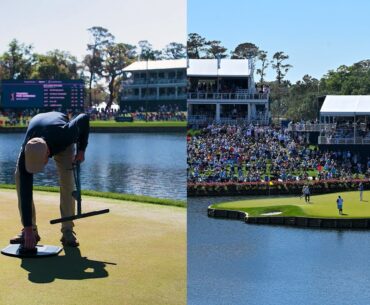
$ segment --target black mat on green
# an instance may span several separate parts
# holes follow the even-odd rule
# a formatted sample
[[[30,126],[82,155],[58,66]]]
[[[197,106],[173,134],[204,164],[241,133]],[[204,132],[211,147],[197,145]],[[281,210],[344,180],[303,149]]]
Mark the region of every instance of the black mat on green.
[[[20,244],[11,244],[1,250],[1,254],[8,256],[22,258],[42,258],[59,255],[58,254],[62,251],[62,248],[58,246],[48,245],[37,245],[36,247],[37,251],[28,252],[22,251],[20,249]]]

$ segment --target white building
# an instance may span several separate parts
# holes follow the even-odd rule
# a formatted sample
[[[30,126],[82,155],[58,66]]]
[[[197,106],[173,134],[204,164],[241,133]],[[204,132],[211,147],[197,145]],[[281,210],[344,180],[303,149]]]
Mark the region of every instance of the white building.
[[[121,110],[129,110],[134,111],[140,109],[147,111],[157,111],[160,106],[164,105],[184,111],[186,110],[186,92],[187,88],[186,69],[186,59],[178,59],[174,60],[142,61],[135,62],[124,69],[127,76],[127,80],[123,81],[121,93]]]
[[[331,126],[331,128],[322,129],[318,141],[319,145],[347,145],[370,144],[370,95],[365,96],[359,95],[346,96],[344,95],[327,95],[320,110],[320,121],[321,125]]]
[[[268,124],[271,117],[269,109],[269,87],[256,88],[253,76],[253,60],[249,59],[189,59],[187,73],[188,81],[188,94],[187,98],[188,110],[188,122],[191,124],[199,124],[213,121],[234,123],[238,121],[264,124]]]

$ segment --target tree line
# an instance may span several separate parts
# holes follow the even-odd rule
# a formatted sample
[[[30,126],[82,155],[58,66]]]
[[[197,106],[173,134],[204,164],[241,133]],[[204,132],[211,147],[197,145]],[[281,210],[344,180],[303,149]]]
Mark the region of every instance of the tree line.
[[[343,65],[334,70],[330,70],[318,80],[309,75],[304,75],[302,79],[293,84],[288,83],[288,91],[286,95],[282,97],[281,109],[279,111],[285,116],[296,120],[305,119],[313,120],[317,118],[320,106],[318,101],[318,97],[326,95],[370,95],[370,60],[363,60],[349,66]]]
[[[118,96],[121,81],[123,77],[123,68],[137,60],[154,60],[187,58],[254,58],[257,68],[255,73],[259,76],[258,85],[268,84],[271,89],[271,109],[274,117],[285,117],[297,120],[302,119],[316,119],[319,108],[317,97],[329,94],[348,95],[370,95],[370,60],[363,60],[350,66],[342,65],[335,70],[329,70],[320,80],[305,74],[302,79],[293,84],[285,78],[292,66],[288,61],[290,56],[281,51],[275,52],[272,57],[268,59],[268,52],[260,49],[253,43],[249,42],[241,43],[229,52],[218,40],[208,40],[196,33],[189,33],[187,43],[187,48],[181,43],[171,42],[163,50],[155,50],[147,40],[139,41],[137,46],[124,43],[116,42],[114,35],[102,27],[95,26],[88,29],[91,39],[87,46],[87,52],[81,62],[68,52],[60,50],[53,50],[43,54],[35,53],[32,46],[21,43],[15,39],[9,43],[7,51],[0,55],[0,79],[84,79],[87,85],[88,102],[90,106],[104,100],[108,101],[107,109]],[[275,71],[275,81],[267,81],[264,77],[269,66]]]
[[[188,58],[195,59],[207,59],[226,58],[230,57],[232,59],[252,59],[256,61],[259,67],[256,70],[256,74],[260,76],[259,83],[264,85],[265,81],[266,71],[270,64],[276,73],[276,80],[280,85],[284,83],[284,78],[292,66],[286,62],[290,57],[282,51],[275,52],[270,61],[268,58],[268,52],[261,49],[253,43],[249,42],[240,43],[235,48],[228,53],[228,49],[221,44],[221,41],[217,40],[209,40],[196,33],[188,33],[187,50]]]
[[[123,69],[136,60],[150,60],[177,59],[186,57],[186,48],[183,44],[175,42],[169,43],[166,47],[161,50],[157,50],[146,40],[139,41],[137,46],[132,45],[120,42],[116,42],[114,35],[110,33],[108,29],[98,26],[94,26],[86,30],[89,32],[91,40],[87,45],[86,54],[80,63],[75,56],[68,52],[56,49],[42,54],[33,52],[33,46],[22,43],[15,39],[10,42],[6,51],[0,55],[0,79],[12,79],[16,80],[27,79],[84,79],[87,85],[88,102],[90,106],[107,99],[107,108],[110,108],[113,102],[117,98],[121,81],[124,76]]]

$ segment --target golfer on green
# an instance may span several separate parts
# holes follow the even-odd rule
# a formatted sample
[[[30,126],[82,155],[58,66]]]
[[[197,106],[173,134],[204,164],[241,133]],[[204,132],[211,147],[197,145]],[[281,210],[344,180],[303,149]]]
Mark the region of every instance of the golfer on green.
[[[363,182],[360,182],[359,187],[360,197],[360,201],[363,201],[363,195],[364,187],[362,183]]]
[[[23,227],[22,232],[9,241],[13,244],[21,243],[25,249],[34,249],[40,238],[37,230],[35,209],[32,190],[33,186],[33,174],[37,173],[42,171],[47,163],[49,158],[53,157],[55,161],[59,177],[60,189],[60,209],[62,217],[73,216],[75,213],[75,201],[72,196],[74,188],[74,183],[72,169],[72,162],[83,162],[86,147],[88,143],[89,129],[89,117],[85,114],[80,114],[70,122],[66,114],[58,112],[49,112],[36,115],[30,122],[26,134],[18,159],[15,173],[15,177],[18,199],[18,205]],[[61,241],[64,246],[68,246],[77,247],[79,244],[72,229],[74,225],[72,221],[62,222],[62,236]],[[74,143],[77,143],[77,152],[74,151]]]
[[[343,213],[342,214],[343,210],[342,212],[343,206],[343,200],[340,195],[339,197],[338,195],[337,202],[337,207],[339,211],[339,214],[342,215]]]

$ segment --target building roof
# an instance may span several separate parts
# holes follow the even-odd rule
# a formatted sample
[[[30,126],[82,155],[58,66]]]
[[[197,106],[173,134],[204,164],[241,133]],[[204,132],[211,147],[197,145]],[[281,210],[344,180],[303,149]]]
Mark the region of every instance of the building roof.
[[[217,59],[189,59],[188,64],[186,59],[177,59],[173,60],[162,60],[140,61],[135,62],[123,69],[126,72],[169,69],[187,69],[187,76],[206,77],[246,77],[250,76],[250,72],[247,59],[220,59],[220,67],[218,70],[218,64]]]
[[[206,77],[227,77],[246,77],[250,76],[250,72],[248,63],[248,59],[220,59],[220,68],[218,69],[218,59],[189,59],[189,66],[187,70],[187,76]]]
[[[350,96],[346,95],[328,95],[325,99],[320,111],[320,114],[326,116],[343,116],[366,115],[370,115],[370,95],[354,95]]]
[[[127,72],[140,71],[152,70],[173,69],[186,69],[187,65],[186,59],[174,59],[172,60],[157,60],[141,61],[137,61],[124,68],[123,71]]]

